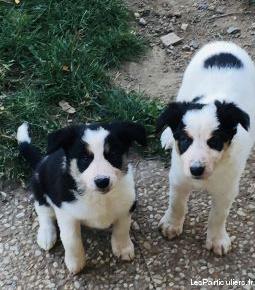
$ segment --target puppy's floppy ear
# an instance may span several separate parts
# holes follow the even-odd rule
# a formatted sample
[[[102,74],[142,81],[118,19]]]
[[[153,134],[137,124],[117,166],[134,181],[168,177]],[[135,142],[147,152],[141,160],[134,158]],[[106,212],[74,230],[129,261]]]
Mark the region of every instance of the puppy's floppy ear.
[[[169,126],[173,132],[176,130],[182,118],[186,111],[187,103],[175,102],[172,103],[171,102],[159,117],[157,121],[156,132],[157,133],[161,132],[162,130],[165,126]]]
[[[141,125],[133,122],[127,122],[123,121],[125,122],[115,122],[111,124],[110,125],[110,130],[114,132],[122,142],[123,143],[128,147],[130,147],[131,146],[133,142],[137,142],[139,144],[143,146],[147,146],[147,139],[145,127]]]
[[[225,102],[215,101],[215,105],[217,109],[217,116],[219,121],[224,130],[231,131],[236,130],[236,129],[239,123],[243,127],[247,132],[250,126],[250,118],[248,114],[242,110],[232,102],[230,103]]]
[[[70,126],[53,132],[48,135],[48,140],[47,153],[49,154],[61,148],[62,148],[65,150],[67,150],[73,143],[75,139],[78,135],[78,126]]]

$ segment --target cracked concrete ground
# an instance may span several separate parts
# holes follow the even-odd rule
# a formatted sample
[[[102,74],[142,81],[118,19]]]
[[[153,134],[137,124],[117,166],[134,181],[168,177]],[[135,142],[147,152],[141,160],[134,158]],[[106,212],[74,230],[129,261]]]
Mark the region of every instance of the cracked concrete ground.
[[[172,241],[165,240],[158,231],[157,227],[159,220],[167,206],[168,179],[167,181],[168,169],[163,162],[156,160],[140,160],[136,167],[137,194],[139,205],[134,215],[131,233],[135,246],[136,256],[134,261],[130,263],[119,261],[113,257],[110,247],[110,231],[99,231],[83,228],[83,239],[87,256],[87,266],[81,273],[75,276],[69,275],[64,263],[64,252],[63,247],[59,239],[55,247],[48,252],[42,251],[36,243],[36,236],[38,223],[31,199],[28,192],[20,188],[6,192],[6,196],[2,194],[0,221],[0,289],[124,289],[255,289],[248,286],[200,287],[191,285],[191,280],[200,280],[209,278],[213,280],[228,280],[233,279],[241,281],[255,280],[255,247],[254,243],[255,207],[254,172],[255,154],[250,159],[241,182],[240,193],[233,206],[228,221],[228,231],[233,240],[233,249],[229,254],[219,258],[205,249],[205,236],[210,200],[206,193],[193,193],[189,202],[189,210],[184,226],[184,232],[179,238]]]

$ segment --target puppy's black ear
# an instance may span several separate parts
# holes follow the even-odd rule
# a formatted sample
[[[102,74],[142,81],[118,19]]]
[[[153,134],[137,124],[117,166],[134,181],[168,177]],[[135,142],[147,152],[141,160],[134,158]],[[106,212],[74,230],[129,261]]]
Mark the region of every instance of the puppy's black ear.
[[[67,150],[73,143],[75,139],[78,135],[78,126],[70,126],[53,132],[48,135],[48,140],[47,153],[49,154],[61,148],[62,148],[65,150]]]
[[[143,146],[147,146],[147,139],[145,127],[141,125],[133,122],[115,122],[111,124],[110,125],[110,130],[115,133],[122,142],[123,143],[128,147],[130,147],[131,146],[133,142],[137,142],[139,144]]]
[[[173,132],[176,130],[181,120],[187,109],[187,103],[176,102],[170,103],[157,120],[156,133],[160,133],[165,126],[169,126]]]
[[[235,131],[239,123],[246,130],[247,132],[250,126],[250,119],[248,114],[239,108],[233,103],[229,103],[225,102],[215,101],[215,105],[217,109],[217,116],[223,130],[230,131]]]

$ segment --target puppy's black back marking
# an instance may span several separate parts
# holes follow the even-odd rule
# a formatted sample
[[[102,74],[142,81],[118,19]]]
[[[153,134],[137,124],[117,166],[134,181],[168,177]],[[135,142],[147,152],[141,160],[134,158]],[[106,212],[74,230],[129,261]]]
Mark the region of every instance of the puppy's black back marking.
[[[214,55],[205,60],[204,65],[204,66],[206,69],[215,67],[220,68],[232,68],[239,69],[243,67],[243,64],[241,60],[234,55],[230,53],[220,53],[215,55]]]

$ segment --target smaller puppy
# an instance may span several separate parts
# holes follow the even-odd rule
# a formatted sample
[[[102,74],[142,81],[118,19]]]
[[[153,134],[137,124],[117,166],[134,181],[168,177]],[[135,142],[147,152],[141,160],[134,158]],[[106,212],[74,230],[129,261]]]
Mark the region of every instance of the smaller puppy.
[[[35,208],[39,221],[39,228],[37,238],[38,245],[45,250],[51,249],[55,244],[57,237],[55,217],[60,229],[60,235],[65,251],[65,263],[71,273],[78,273],[85,266],[85,254],[81,237],[81,223],[94,228],[105,229],[113,225],[111,244],[114,255],[124,260],[132,260],[134,256],[134,247],[129,234],[131,219],[131,213],[135,207],[135,190],[132,169],[125,159],[129,149],[134,141],[142,145],[146,145],[146,133],[143,126],[129,122],[118,122],[109,124],[81,125],[69,127],[55,131],[48,136],[48,153],[45,157],[32,145],[28,132],[28,124],[24,123],[18,128],[17,137],[20,152],[31,165],[34,170],[32,181],[32,188],[35,200]]]

